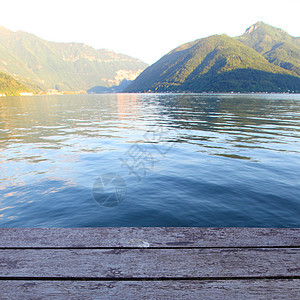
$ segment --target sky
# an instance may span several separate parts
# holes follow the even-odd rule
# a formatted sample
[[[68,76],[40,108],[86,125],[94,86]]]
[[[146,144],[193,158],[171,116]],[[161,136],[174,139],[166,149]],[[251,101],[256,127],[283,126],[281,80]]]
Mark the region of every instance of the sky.
[[[140,59],[145,62],[151,64],[176,47],[184,43],[215,34],[227,34],[231,36],[242,35],[247,28],[258,21],[262,21],[268,24],[282,29],[294,36],[300,36],[300,0],[250,0],[246,1],[238,0],[208,0],[204,1],[188,0],[174,1],[166,0],[113,0],[99,1],[85,0],[80,1],[74,0],[25,0],[21,1],[13,0],[1,0],[1,12],[0,25],[14,31],[20,30],[32,33],[48,41],[63,42],[77,42],[89,45],[96,49],[108,49]]]

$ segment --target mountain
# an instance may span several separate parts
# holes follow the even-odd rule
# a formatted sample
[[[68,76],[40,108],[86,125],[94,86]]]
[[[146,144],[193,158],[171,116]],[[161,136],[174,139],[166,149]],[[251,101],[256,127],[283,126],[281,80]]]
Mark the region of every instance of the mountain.
[[[71,91],[86,90],[94,86],[99,85],[109,87],[117,85],[124,79],[131,80],[135,79],[138,74],[148,66],[141,61],[123,54],[118,54],[112,51],[104,49],[100,50],[96,50],[91,47],[84,44],[76,43],[59,43],[46,41],[32,34],[21,31],[14,32],[0,26],[0,71],[13,75],[17,79],[21,79],[31,84],[35,84],[42,90],[55,89],[61,91]]]
[[[8,96],[19,96],[21,92],[22,93],[31,93],[35,92],[22,83],[18,81],[11,76],[2,72],[0,72],[0,95],[3,96],[3,95]]]
[[[184,44],[171,51],[145,70],[126,88],[124,92],[207,92],[211,91],[218,92],[272,92],[295,91],[300,92],[300,77],[298,71],[300,64],[296,59],[300,54],[298,47],[299,38],[294,38],[277,29],[263,23],[257,23],[248,29],[242,37],[232,38],[226,35],[215,35]],[[272,31],[271,40],[265,30],[256,30],[261,27],[268,28],[267,32]]]
[[[247,29],[245,33],[241,36],[236,38],[244,44],[252,48],[262,55],[271,63],[279,66],[285,69],[290,70],[294,72],[298,75],[300,75],[300,37],[296,38],[291,36],[281,29],[276,28],[266,24],[262,22],[258,22]]]
[[[125,79],[118,85],[110,87],[96,86],[92,88],[87,90],[87,93],[92,94],[110,93],[121,93],[132,81]]]

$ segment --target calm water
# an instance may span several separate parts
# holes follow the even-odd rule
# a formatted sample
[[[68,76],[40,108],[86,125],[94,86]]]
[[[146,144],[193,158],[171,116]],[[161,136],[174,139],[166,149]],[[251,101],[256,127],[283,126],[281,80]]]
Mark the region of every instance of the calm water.
[[[202,95],[140,94],[132,95],[121,94],[117,95],[90,95],[19,97],[0,98],[0,227],[84,227],[113,226],[218,226],[281,227],[300,227],[300,143],[300,95]]]

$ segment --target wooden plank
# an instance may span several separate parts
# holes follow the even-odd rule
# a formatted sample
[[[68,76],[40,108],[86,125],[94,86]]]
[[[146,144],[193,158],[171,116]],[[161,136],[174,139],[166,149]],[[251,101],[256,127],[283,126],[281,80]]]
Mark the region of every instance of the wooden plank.
[[[194,299],[281,299],[299,299],[300,291],[300,280],[220,280],[218,281],[161,281],[135,282],[131,281],[125,282],[115,281],[91,282],[57,281],[59,282],[47,281],[0,281],[1,299],[7,300],[14,299],[30,299],[34,300],[43,299],[125,299]]]
[[[273,277],[300,276],[300,248],[269,248],[265,249],[249,248],[236,249],[229,248],[227,249],[105,249],[69,249],[63,250],[59,249],[35,250],[31,249],[15,250],[0,250],[0,272],[2,279],[7,277],[38,278],[42,277],[67,278],[162,278],[194,278]]]
[[[30,248],[38,247],[42,248],[44,247],[63,248],[67,247],[80,248],[89,248],[116,247],[125,248],[130,247],[134,248],[139,247],[168,247],[170,248],[183,247],[274,247],[293,246],[300,247],[300,229],[253,228],[156,228],[94,228],[50,229],[36,229],[25,228],[21,229],[9,228],[0,228],[0,248],[26,247]]]

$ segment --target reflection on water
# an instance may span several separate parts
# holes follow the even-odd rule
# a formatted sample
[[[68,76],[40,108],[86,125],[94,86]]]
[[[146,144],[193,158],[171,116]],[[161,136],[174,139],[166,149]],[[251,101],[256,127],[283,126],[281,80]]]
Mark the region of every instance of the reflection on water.
[[[8,97],[0,101],[0,227],[69,227],[92,226],[250,226],[273,227],[299,227],[300,204],[299,199],[299,155],[300,95],[218,95],[174,94],[118,94],[114,95],[82,95],[26,97]],[[113,171],[123,176],[127,184],[127,198],[118,206],[109,208],[99,206],[93,199],[91,190],[94,182],[100,175]],[[132,148],[132,144],[146,153],[155,151],[161,154],[154,167],[145,171],[140,181],[120,161]],[[164,133],[159,140],[147,140],[145,132],[159,130]]]

